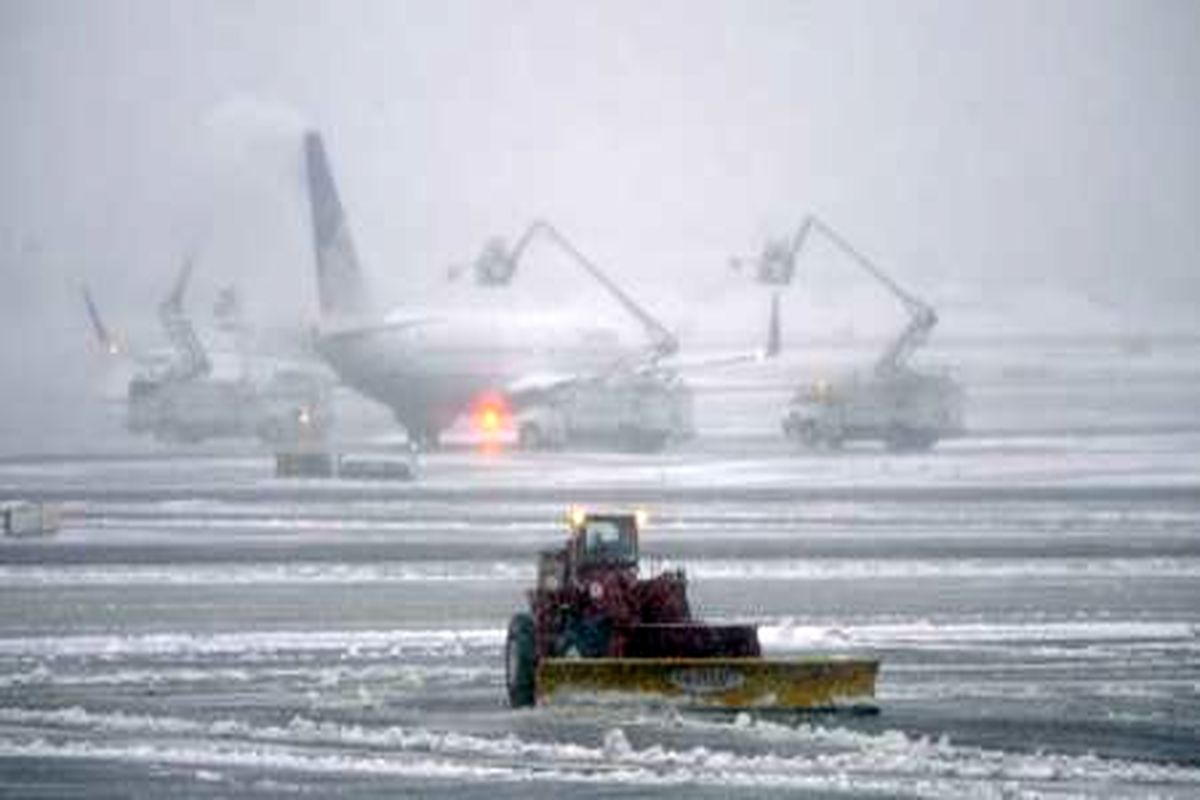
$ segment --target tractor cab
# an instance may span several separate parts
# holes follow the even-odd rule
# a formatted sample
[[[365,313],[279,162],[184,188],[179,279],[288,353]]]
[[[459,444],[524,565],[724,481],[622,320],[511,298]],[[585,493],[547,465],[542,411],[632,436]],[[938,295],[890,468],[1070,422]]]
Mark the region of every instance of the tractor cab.
[[[543,551],[540,555],[538,570],[538,590],[556,592],[571,586],[578,586],[601,573],[624,576],[636,580],[638,565],[638,535],[640,514],[593,514],[575,506],[568,514],[568,540],[564,548]]]
[[[638,517],[634,514],[589,514],[579,509],[573,509],[570,518],[569,563],[578,571],[601,567],[609,570],[627,568],[636,570],[638,559]]]

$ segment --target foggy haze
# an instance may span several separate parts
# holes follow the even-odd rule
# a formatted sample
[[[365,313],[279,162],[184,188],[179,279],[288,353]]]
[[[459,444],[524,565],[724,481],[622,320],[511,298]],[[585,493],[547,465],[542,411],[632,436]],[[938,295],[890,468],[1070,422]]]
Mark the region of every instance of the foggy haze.
[[[1188,2],[824,3],[7,2],[0,5],[0,98],[3,102],[0,247],[5,285],[0,304],[9,322],[3,369],[55,373],[64,359],[85,362],[92,352],[77,290],[90,283],[113,320],[154,334],[153,311],[186,253],[197,255],[194,308],[205,309],[219,287],[237,281],[256,321],[310,322],[315,314],[313,267],[299,150],[303,130],[323,131],[363,265],[386,306],[433,296],[450,265],[471,258],[491,235],[515,236],[535,216],[547,217],[671,323],[695,332],[717,317],[711,298],[721,296],[734,309],[759,309],[763,294],[727,268],[729,256],[757,254],[767,236],[787,235],[807,211],[816,211],[943,312],[938,335],[1094,330],[1104,333],[1194,330],[1194,303],[1200,296],[1200,95],[1199,6]],[[759,322],[734,325],[739,338]]]
[[[650,798],[917,797],[1200,798],[1200,0],[0,0],[0,800],[6,797]]]

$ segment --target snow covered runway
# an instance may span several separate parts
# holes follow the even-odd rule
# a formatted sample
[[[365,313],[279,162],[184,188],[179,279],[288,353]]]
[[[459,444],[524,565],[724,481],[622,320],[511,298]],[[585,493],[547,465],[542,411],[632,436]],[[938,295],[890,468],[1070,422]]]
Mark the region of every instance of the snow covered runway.
[[[825,795],[963,797],[1195,797],[1200,783],[1200,433],[1114,430],[1110,432],[1001,431],[949,443],[930,454],[898,456],[872,451],[798,455],[772,439],[731,435],[662,455],[443,453],[426,457],[421,480],[412,484],[276,480],[269,456],[243,452],[19,457],[0,461],[0,494],[65,502],[65,528],[55,539],[0,542],[0,787],[11,796],[305,796],[584,797]],[[768,653],[869,652],[882,658],[878,716],[694,716],[659,708],[511,711],[504,702],[502,631],[533,577],[536,550],[559,543],[563,513],[570,502],[645,506],[652,518],[642,545],[649,556],[687,567],[699,612],[710,618],[760,621]]]

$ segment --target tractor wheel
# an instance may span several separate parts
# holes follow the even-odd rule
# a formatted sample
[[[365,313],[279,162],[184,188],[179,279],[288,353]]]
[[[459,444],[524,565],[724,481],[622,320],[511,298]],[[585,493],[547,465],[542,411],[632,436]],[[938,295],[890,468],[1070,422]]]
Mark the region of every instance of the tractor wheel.
[[[505,651],[506,655],[506,683],[510,705],[514,708],[528,707],[535,704],[535,678],[536,662],[534,622],[528,613],[513,615],[508,628]]]

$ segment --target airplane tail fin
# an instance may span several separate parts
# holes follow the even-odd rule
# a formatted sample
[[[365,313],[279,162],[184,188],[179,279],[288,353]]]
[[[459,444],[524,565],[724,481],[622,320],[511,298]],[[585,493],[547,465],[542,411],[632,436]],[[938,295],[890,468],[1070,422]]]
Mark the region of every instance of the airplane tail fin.
[[[305,148],[308,192],[311,209],[318,282],[318,296],[322,317],[352,317],[366,315],[370,309],[362,274],[349,231],[344,211],[338,196],[321,136],[315,132],[305,134]]]
[[[107,354],[115,356],[120,354],[122,348],[118,340],[109,330],[103,321],[89,289],[85,286],[82,291],[84,300],[92,326],[98,341]]]
[[[780,313],[780,295],[777,290],[772,295],[767,344],[764,353],[765,357],[775,357],[781,352],[782,336]]]

